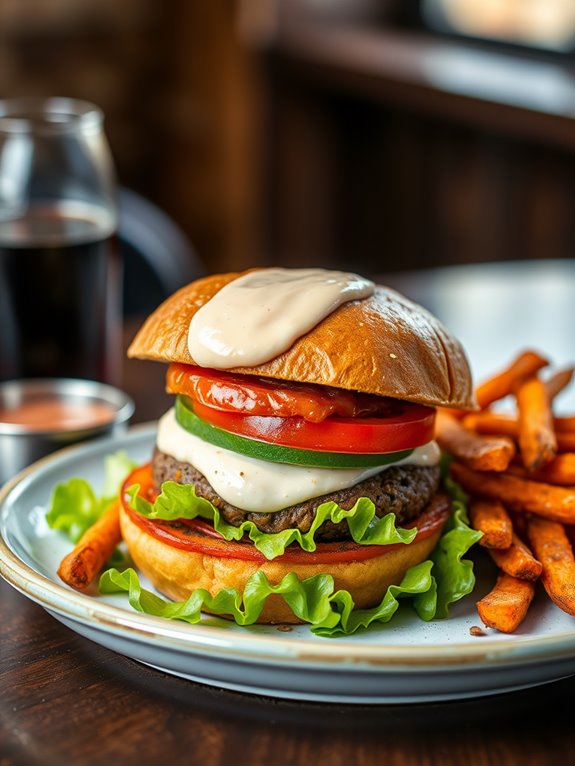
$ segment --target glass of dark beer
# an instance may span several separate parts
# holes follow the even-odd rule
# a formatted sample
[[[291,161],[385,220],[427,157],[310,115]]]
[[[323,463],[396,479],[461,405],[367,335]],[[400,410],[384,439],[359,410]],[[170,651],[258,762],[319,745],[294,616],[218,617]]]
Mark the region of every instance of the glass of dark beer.
[[[117,383],[120,359],[121,305],[121,273],[114,242],[117,218],[113,164],[103,128],[103,113],[91,103],[54,97],[46,100],[20,99],[0,101],[0,379],[51,377],[84,378]]]

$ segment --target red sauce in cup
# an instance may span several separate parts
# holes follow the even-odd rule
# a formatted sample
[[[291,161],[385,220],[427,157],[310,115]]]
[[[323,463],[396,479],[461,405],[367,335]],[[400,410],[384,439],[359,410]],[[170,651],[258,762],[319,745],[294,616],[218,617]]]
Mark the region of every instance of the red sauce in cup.
[[[28,427],[32,430],[75,430],[102,425],[109,422],[114,418],[115,412],[114,408],[106,402],[95,400],[84,400],[80,402],[75,402],[47,396],[22,402],[14,407],[0,407],[0,423],[19,425]]]

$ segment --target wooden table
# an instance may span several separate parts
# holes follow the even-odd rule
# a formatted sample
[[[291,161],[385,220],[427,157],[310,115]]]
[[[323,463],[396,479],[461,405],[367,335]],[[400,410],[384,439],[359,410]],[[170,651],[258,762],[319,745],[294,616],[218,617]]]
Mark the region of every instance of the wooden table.
[[[0,586],[0,766],[39,764],[117,765],[132,764],[262,764],[389,764],[535,766],[575,763],[575,735],[572,710],[575,699],[575,677],[526,691],[477,700],[410,706],[348,706],[285,702],[204,687],[151,670],[77,636],[3,582]],[[438,311],[464,339],[482,367],[496,367],[513,349],[536,342],[546,345],[559,362],[573,361],[575,349],[570,338],[574,323],[575,270],[570,262],[456,269],[389,278],[391,282]],[[163,372],[160,365],[129,362],[126,367],[125,385],[140,404],[138,421],[155,417],[167,406],[161,391]]]

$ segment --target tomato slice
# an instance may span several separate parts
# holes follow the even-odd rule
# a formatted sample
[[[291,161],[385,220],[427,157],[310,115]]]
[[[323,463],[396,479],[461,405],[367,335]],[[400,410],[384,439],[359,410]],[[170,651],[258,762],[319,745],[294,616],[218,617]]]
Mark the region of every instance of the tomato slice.
[[[412,453],[411,449],[384,453],[369,453],[337,452],[303,449],[286,446],[243,436],[217,427],[198,417],[194,411],[191,400],[180,395],[176,398],[175,415],[177,423],[187,431],[207,443],[252,458],[265,461],[312,467],[340,469],[378,467],[398,462],[406,458]]]
[[[403,403],[393,399],[367,394],[363,394],[325,386],[278,381],[177,363],[172,363],[168,368],[166,385],[168,393],[183,394],[204,405],[227,412],[234,412],[256,416],[301,417],[312,422],[320,422],[335,414],[347,417],[365,416],[369,415],[380,416],[394,415],[401,408]]]
[[[361,454],[381,454],[409,450],[427,443],[434,438],[435,410],[427,406],[404,403],[400,415],[384,418],[345,418],[332,416],[319,423],[313,423],[301,417],[266,417],[243,415],[225,412],[179,397],[177,404],[177,410],[183,407],[194,413],[197,417],[211,425],[228,432],[272,444],[299,449],[321,452]]]
[[[180,520],[177,526],[170,522],[146,519],[131,508],[127,500],[127,488],[136,483],[140,485],[140,494],[151,502],[159,493],[153,482],[151,465],[147,464],[136,469],[125,481],[121,495],[123,508],[131,520],[144,531],[159,540],[178,549],[201,553],[205,555],[263,563],[268,561],[249,539],[238,541],[225,541],[206,520],[201,519]],[[365,560],[386,554],[404,545],[400,543],[383,546],[358,544],[350,540],[318,544],[315,552],[306,552],[295,545],[273,561],[291,564],[328,564]],[[417,527],[418,532],[413,542],[422,540],[438,531],[446,521],[450,511],[450,501],[446,494],[437,494],[417,519],[405,525],[407,529]]]

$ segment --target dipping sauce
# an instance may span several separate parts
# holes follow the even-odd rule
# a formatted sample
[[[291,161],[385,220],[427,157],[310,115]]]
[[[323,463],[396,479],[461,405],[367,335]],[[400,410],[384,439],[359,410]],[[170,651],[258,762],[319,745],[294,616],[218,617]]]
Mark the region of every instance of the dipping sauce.
[[[24,426],[31,430],[42,431],[77,430],[94,427],[110,422],[114,418],[116,411],[111,405],[105,402],[96,400],[83,400],[79,402],[58,398],[45,396],[40,398],[25,401],[13,407],[0,407],[0,423],[5,423]]]
[[[190,323],[188,338],[188,348],[194,362],[204,367],[227,369],[240,366],[252,367],[273,359],[289,349],[298,338],[303,336],[344,303],[369,297],[374,293],[374,283],[355,274],[321,269],[293,269],[271,268],[251,272],[227,284],[196,312]]]
[[[113,437],[124,433],[134,410],[134,403],[123,391],[108,385],[86,379],[29,379],[25,380],[12,380],[0,383],[0,485],[12,478],[25,467],[54,451],[87,440],[104,436]]]

